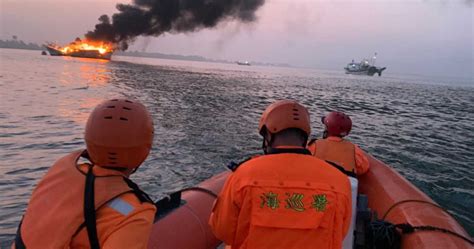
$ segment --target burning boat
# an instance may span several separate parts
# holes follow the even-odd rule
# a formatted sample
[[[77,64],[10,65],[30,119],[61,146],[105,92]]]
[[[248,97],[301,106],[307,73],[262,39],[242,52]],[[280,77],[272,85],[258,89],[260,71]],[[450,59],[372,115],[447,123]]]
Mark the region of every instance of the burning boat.
[[[61,51],[61,47],[60,47],[53,43],[49,43],[43,46],[47,49],[47,50],[51,56],[61,56],[66,55]]]
[[[113,47],[105,43],[99,43],[87,41],[83,41],[78,38],[75,41],[66,46],[62,47],[54,43],[47,43],[45,46],[51,56],[66,56],[86,58],[101,59],[110,60],[112,55],[114,51]]]
[[[102,52],[99,50],[78,50],[70,53],[69,52],[69,56],[75,57],[88,58],[101,59],[110,60],[112,55],[112,52]]]

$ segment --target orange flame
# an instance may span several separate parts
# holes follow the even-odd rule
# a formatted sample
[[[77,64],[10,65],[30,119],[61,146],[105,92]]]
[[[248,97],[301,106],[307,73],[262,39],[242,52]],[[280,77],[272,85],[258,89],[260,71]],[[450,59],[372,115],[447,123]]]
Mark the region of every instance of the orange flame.
[[[76,40],[75,42],[71,42],[69,45],[62,47],[57,46],[56,48],[62,52],[67,55],[78,51],[97,51],[101,54],[110,53],[114,51],[114,49],[112,45],[104,42],[97,42]]]

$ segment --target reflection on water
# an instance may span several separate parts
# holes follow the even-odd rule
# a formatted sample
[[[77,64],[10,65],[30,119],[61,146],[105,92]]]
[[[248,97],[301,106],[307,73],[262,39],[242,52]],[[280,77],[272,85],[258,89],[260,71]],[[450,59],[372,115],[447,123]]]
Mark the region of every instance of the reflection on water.
[[[98,60],[83,58],[73,58],[65,57],[68,63],[64,63],[63,71],[61,72],[59,81],[64,85],[72,86],[74,91],[70,94],[71,98],[60,98],[58,105],[58,115],[64,118],[67,118],[81,124],[85,124],[88,116],[88,112],[99,103],[103,101],[104,97],[93,97],[83,94],[95,88],[100,88],[109,83],[111,71],[108,66],[109,61],[103,60]],[[80,70],[76,70],[78,66]]]
[[[472,134],[474,130],[474,89],[470,86],[443,85],[419,84],[421,79],[404,79],[389,75],[382,77],[359,77],[330,72],[296,69],[257,67],[242,67],[237,65],[118,57],[114,58],[138,63],[44,56],[40,56],[36,51],[0,50],[0,102],[0,235],[0,241],[11,239],[34,185],[55,160],[67,153],[84,147],[83,136],[85,121],[93,107],[104,99],[119,97],[138,99],[148,107],[155,122],[156,134],[151,155],[133,178],[156,198],[166,193],[195,184],[222,170],[230,160],[240,160],[260,151],[260,139],[255,128],[262,110],[273,100],[287,98],[297,99],[309,108],[314,121],[312,127],[315,135],[319,135],[323,127],[317,120],[328,111],[338,109],[349,113],[355,122],[351,138],[364,149],[391,165],[436,201],[451,211],[472,234],[474,217],[470,211],[474,205],[474,182],[473,143]]]
[[[108,66],[109,61],[105,60],[100,60],[84,58],[59,57],[67,62],[63,64],[62,69],[58,72],[60,76],[59,81],[64,85],[84,85],[84,87],[95,86],[102,86],[108,83],[110,79],[110,70]]]
[[[110,72],[107,67],[106,65],[92,62],[93,63],[90,63],[84,64],[80,66],[80,70],[81,80],[88,83],[88,86],[101,86],[107,84],[110,78],[109,73],[110,75]],[[103,63],[107,63],[109,61],[105,61],[99,60]],[[92,60],[94,59],[90,59],[88,60]]]
[[[89,111],[106,99],[100,98],[82,98],[80,99],[62,99],[58,104],[58,108],[57,112],[60,117],[71,120],[81,125],[85,125],[86,122],[89,115]]]

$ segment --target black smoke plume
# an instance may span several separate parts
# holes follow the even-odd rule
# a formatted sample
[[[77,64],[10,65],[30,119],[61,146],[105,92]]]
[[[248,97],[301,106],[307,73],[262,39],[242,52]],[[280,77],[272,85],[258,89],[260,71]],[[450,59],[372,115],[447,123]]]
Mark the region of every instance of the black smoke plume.
[[[85,35],[88,40],[105,41],[115,44],[120,49],[125,51],[128,47],[128,43],[132,42],[137,36],[158,36],[166,32],[175,33],[196,31],[205,28],[211,28],[216,26],[219,22],[230,20],[236,20],[244,22],[253,22],[256,18],[255,13],[258,8],[264,4],[265,0],[133,0],[133,4],[118,4],[116,7],[120,13],[113,14],[111,19],[106,15],[102,15],[99,19],[100,23],[96,25],[94,31],[90,31]]]

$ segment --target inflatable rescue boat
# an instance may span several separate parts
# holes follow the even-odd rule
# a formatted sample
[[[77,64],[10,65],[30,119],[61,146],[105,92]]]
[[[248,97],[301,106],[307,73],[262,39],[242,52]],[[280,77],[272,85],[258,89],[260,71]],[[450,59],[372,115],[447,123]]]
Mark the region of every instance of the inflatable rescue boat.
[[[394,170],[380,161],[368,155],[370,163],[370,170],[365,175],[359,176],[358,183],[357,212],[353,212],[354,217],[357,221],[354,227],[350,243],[344,243],[344,249],[355,248],[371,248],[368,244],[378,240],[373,237],[374,226],[380,225],[402,231],[400,249],[466,249],[473,248],[472,241],[469,235],[453,217],[431,199]],[[197,186],[181,190],[158,202],[158,211],[149,241],[149,248],[172,249],[216,249],[221,243],[212,233],[208,221],[213,204],[231,170],[216,175]]]

